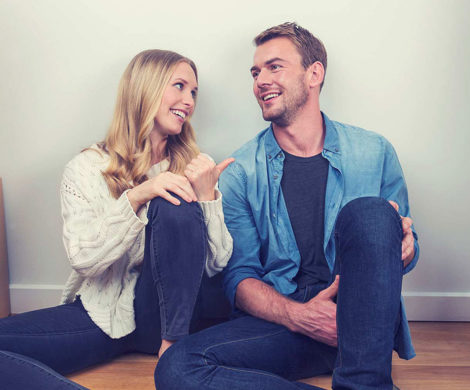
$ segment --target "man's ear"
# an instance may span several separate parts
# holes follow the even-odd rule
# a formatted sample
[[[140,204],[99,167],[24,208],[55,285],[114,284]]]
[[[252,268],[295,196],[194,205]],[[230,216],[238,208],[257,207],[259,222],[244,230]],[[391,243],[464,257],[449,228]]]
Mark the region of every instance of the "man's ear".
[[[316,61],[307,68],[308,81],[309,87],[314,88],[318,86],[319,89],[323,81],[325,73],[324,68],[322,63],[318,61]]]

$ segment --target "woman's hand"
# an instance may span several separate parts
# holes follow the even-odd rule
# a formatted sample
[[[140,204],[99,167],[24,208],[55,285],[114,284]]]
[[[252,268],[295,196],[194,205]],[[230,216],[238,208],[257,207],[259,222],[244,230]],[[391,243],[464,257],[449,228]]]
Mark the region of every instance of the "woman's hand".
[[[169,172],[164,172],[144,182],[128,191],[127,196],[135,212],[144,204],[158,196],[163,198],[175,205],[180,205],[180,201],[169,193],[170,191],[179,196],[187,202],[197,201],[197,196],[189,181],[186,177]]]
[[[220,175],[225,169],[230,164],[236,159],[230,158],[226,159],[217,165],[207,157],[201,154],[200,154],[188,164],[184,172],[186,177],[189,181],[199,201],[209,201],[215,199],[215,193],[214,189]]]

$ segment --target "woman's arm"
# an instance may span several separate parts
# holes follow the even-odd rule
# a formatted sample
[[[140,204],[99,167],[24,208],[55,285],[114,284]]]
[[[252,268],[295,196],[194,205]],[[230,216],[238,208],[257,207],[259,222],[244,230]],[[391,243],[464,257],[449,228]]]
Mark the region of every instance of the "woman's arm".
[[[199,203],[203,211],[208,233],[208,247],[206,265],[206,272],[210,277],[221,271],[227,264],[231,256],[233,244],[232,238],[225,225],[222,204],[222,195],[217,188],[217,182],[220,175],[227,166],[235,160],[232,158],[228,158],[217,165],[208,155],[201,154],[191,161],[186,168],[185,174],[192,186],[198,198]]]
[[[105,181],[101,173],[103,166],[103,158],[96,155],[94,151],[85,151],[72,160],[65,169],[61,186],[61,193],[62,215],[64,223],[63,230],[63,238],[66,251],[72,268],[85,277],[90,277],[98,275],[105,271],[108,267],[123,256],[136,241],[147,223],[146,210],[142,209],[137,215],[134,211],[125,192],[116,200],[110,195]]]
[[[208,244],[206,262],[206,271],[209,277],[211,277],[222,270],[227,264],[231,256],[233,247],[233,240],[225,225],[222,204],[222,195],[218,189],[215,189],[216,199],[212,201],[203,201],[199,202],[203,212],[208,234]]]

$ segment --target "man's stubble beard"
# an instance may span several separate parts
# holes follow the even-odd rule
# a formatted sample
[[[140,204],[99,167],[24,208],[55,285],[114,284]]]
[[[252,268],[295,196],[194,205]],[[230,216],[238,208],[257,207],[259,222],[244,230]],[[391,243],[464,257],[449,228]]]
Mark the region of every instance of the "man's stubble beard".
[[[301,75],[298,80],[297,86],[294,89],[295,93],[289,98],[288,96],[284,104],[279,109],[274,112],[269,114],[264,112],[262,112],[264,120],[273,122],[273,124],[281,127],[285,127],[289,125],[294,121],[296,116],[298,112],[306,103],[308,99],[308,90],[304,83],[303,79],[304,75]],[[284,92],[283,94],[279,96],[284,96]]]

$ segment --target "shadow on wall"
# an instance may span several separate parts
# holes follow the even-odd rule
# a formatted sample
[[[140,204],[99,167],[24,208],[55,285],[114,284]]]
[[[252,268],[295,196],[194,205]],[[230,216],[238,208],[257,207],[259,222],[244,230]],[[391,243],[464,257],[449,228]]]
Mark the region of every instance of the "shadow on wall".
[[[3,199],[3,193],[2,180],[0,177],[0,318],[10,315],[10,307],[9,284],[9,277],[7,257],[5,226],[4,204]]]

